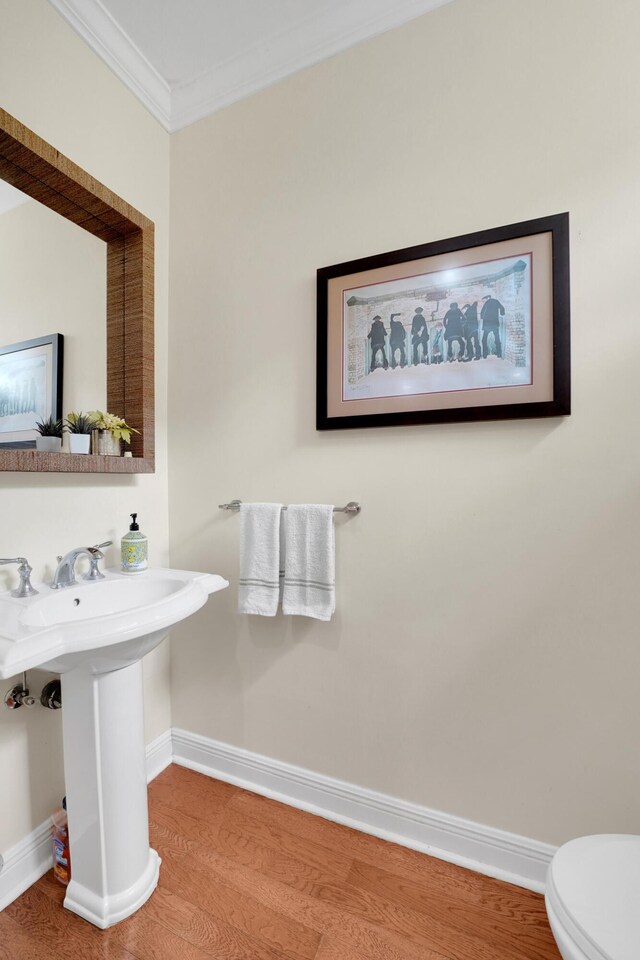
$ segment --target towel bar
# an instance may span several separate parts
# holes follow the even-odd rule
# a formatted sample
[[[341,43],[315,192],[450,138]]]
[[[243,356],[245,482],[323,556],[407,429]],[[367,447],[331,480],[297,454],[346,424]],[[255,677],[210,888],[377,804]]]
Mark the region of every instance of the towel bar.
[[[350,514],[359,514],[361,511],[361,504],[355,501],[351,501],[343,507],[334,507],[334,512],[342,512]],[[227,510],[239,510],[241,502],[243,501],[236,499],[226,503],[220,504],[218,509]],[[288,509],[285,505],[283,509]]]

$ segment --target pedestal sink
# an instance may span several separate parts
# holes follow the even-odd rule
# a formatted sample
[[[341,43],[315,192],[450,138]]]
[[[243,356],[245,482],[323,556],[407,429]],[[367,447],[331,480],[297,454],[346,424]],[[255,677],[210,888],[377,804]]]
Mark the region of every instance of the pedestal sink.
[[[72,876],[63,905],[100,928],[107,928],[135,912],[148,899],[157,884],[160,859],[149,845],[143,714],[142,657],[161,642],[170,627],[202,607],[210,594],[229,586],[227,581],[216,575],[160,568],[133,575],[107,571],[103,581],[76,584],[58,592],[38,584],[39,595],[17,600],[8,594],[0,595],[0,677],[6,678],[35,667],[62,674],[64,764],[69,824]]]

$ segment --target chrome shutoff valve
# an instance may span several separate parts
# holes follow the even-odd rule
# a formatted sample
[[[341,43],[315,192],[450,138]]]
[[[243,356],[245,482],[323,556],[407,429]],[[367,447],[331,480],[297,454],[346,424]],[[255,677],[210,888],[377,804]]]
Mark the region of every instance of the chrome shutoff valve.
[[[23,678],[21,682],[15,685],[5,694],[4,701],[5,706],[10,709],[16,709],[22,706],[31,707],[35,705],[36,701],[34,697],[30,695],[29,689],[27,683],[26,674],[23,674]]]
[[[62,706],[61,683],[60,679],[55,679],[48,682],[43,688],[41,693],[40,702],[43,707],[54,710],[60,709]]]

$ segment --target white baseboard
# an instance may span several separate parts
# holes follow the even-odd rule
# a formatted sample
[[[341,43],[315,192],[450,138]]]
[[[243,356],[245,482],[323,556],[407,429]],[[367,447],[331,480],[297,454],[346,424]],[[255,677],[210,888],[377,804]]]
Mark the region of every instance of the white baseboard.
[[[48,819],[4,854],[2,870],[0,872],[0,911],[18,897],[52,867],[52,848],[50,826]]]
[[[0,858],[0,911],[16,899],[52,867],[52,848],[49,819],[39,826]],[[146,746],[147,772],[147,782],[151,781],[172,762],[172,730],[168,730]]]
[[[173,758],[172,751],[172,731],[170,728],[146,746],[146,758],[147,782],[150,782],[172,763]]]
[[[172,762],[325,818],[496,878],[539,892],[544,892],[546,871],[556,847],[405,801],[175,728],[164,733],[147,746],[147,780],[152,780]],[[7,906],[52,867],[50,825],[48,819],[0,858],[0,910]]]
[[[399,799],[178,729],[172,731],[173,761],[181,765],[339,823],[459,865],[489,876],[539,892],[544,892],[546,871],[556,848],[550,845]]]

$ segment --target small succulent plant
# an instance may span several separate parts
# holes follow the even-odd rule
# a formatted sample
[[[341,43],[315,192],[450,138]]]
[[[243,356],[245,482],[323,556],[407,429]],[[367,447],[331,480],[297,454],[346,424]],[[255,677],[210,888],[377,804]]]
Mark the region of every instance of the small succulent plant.
[[[61,419],[54,419],[52,415],[49,418],[40,422],[36,422],[35,428],[40,435],[44,437],[56,437],[61,439],[65,428]]]
[[[113,414],[94,411],[88,415],[93,418],[93,429],[104,430],[108,430],[116,440],[123,440],[128,445],[131,440],[131,433],[139,433],[139,431],[131,427],[121,418]]]
[[[96,421],[93,414],[87,414],[80,412],[70,412],[66,418],[65,425],[69,433],[86,435],[91,433],[96,427]]]

